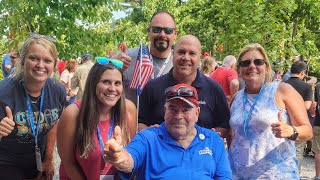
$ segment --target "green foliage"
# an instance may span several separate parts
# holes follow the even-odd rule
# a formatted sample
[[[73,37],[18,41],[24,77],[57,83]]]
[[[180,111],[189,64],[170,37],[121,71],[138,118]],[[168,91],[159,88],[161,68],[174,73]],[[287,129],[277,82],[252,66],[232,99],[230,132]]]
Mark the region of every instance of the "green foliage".
[[[190,0],[186,1],[168,0],[139,1],[139,4],[130,0],[131,6],[130,10],[120,5],[119,1],[85,0],[61,0],[57,1],[35,0],[21,0],[17,1],[1,0],[0,5],[1,16],[0,27],[2,34],[12,38],[7,41],[3,41],[0,47],[2,51],[7,51],[8,46],[15,47],[27,37],[29,32],[36,32],[42,34],[51,35],[57,37],[57,44],[61,58],[77,57],[88,51],[96,55],[104,55],[108,51],[117,51],[120,42],[126,42],[129,47],[137,47],[141,42],[148,43],[146,31],[153,13],[159,10],[166,10],[175,15],[179,35],[192,34],[199,38],[203,46],[203,51],[209,51],[220,59],[229,54],[237,55],[242,47],[249,43],[257,42],[264,46],[271,61],[278,62],[280,70],[286,68],[286,64],[290,64],[290,58],[302,54],[311,62],[311,73],[319,75],[320,65],[319,61],[320,37],[320,2],[312,0],[248,0],[244,1],[234,0]],[[128,12],[128,16],[111,23],[112,12],[121,9]],[[224,47],[223,51],[217,49],[221,43]]]
[[[276,62],[284,69],[285,64],[289,64],[290,58],[302,53],[309,59],[314,59],[320,55],[319,51],[320,37],[319,35],[320,25],[319,21],[320,17],[320,3],[317,1],[291,0],[275,1],[277,0],[252,0],[242,1],[230,0],[226,1],[208,0],[189,0],[184,6],[179,9],[180,13],[178,15],[180,19],[178,22],[184,34],[193,34],[200,38],[203,46],[203,51],[207,51],[212,52],[219,60],[229,54],[237,55],[242,47],[249,43],[257,42],[261,44],[266,50],[271,61]],[[223,43],[224,50],[220,51],[216,48]],[[311,60],[311,66],[320,60]],[[317,71],[317,68],[311,68],[312,72]]]
[[[27,37],[29,32],[35,32],[41,34],[48,35],[56,37],[59,54],[61,58],[67,58],[79,56],[86,52],[90,52],[96,55],[105,55],[106,51],[106,45],[111,39],[109,22],[112,17],[112,11],[120,8],[119,1],[103,0],[91,0],[87,1],[63,0],[56,1],[36,0],[21,0],[17,1],[5,0],[0,1],[1,8],[1,13],[5,15],[0,22],[1,33],[8,36],[12,35],[7,45],[16,49],[21,42]]]

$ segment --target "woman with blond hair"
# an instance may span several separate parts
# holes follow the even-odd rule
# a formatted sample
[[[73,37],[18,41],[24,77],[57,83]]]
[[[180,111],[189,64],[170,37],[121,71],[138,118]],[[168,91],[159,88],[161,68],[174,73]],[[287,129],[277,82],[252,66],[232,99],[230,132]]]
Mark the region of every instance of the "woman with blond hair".
[[[240,90],[235,96],[230,109],[231,114],[230,123],[233,137],[229,151],[229,156],[230,164],[233,174],[233,179],[299,179],[298,164],[296,156],[295,141],[305,141],[312,138],[312,128],[309,122],[306,109],[302,98],[294,88],[288,84],[275,81],[272,83],[271,72],[271,66],[264,48],[259,44],[248,44],[241,52],[237,60],[237,65],[239,72],[245,83],[245,89]]]
[[[14,75],[0,82],[0,180],[17,180],[41,178],[52,179],[53,173],[53,150],[56,138],[56,125],[60,115],[66,103],[66,94],[65,89],[62,84],[50,77],[53,71],[58,58],[57,50],[52,37],[30,33],[30,37],[24,41],[19,51],[20,57],[15,66]]]
[[[214,58],[209,56],[205,57],[202,61],[201,66],[201,72],[205,75],[209,77],[211,73],[215,70],[216,63]]]

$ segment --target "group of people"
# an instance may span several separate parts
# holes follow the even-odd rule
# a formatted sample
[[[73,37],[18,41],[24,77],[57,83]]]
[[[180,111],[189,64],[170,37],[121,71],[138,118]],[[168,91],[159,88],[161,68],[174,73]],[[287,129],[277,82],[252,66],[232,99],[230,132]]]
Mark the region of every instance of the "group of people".
[[[82,99],[86,81],[88,74],[94,63],[93,62],[93,56],[90,54],[86,53],[81,57],[80,66],[78,66],[78,62],[76,59],[72,59],[72,58],[67,61],[59,61],[56,66],[56,71],[53,75],[53,78],[58,80],[65,86],[67,95],[66,100],[67,98],[68,105],[76,101],[74,100],[78,100]]]
[[[42,35],[32,35],[24,41],[19,51],[20,57],[15,65],[14,75],[0,82],[0,164],[0,179],[17,179],[52,178],[53,172],[52,153],[56,139],[61,162],[59,173],[61,179],[162,179],[299,179],[298,165],[295,153],[295,141],[304,141],[312,138],[312,131],[301,96],[289,84],[271,81],[271,67],[266,52],[260,44],[250,44],[244,47],[237,58],[231,58],[245,84],[245,88],[228,96],[218,82],[201,73],[199,67],[201,56],[201,44],[198,38],[192,35],[182,35],[173,46],[177,34],[176,25],[173,14],[165,11],[159,11],[152,16],[148,30],[150,41],[148,48],[149,58],[153,64],[154,72],[152,78],[142,90],[141,96],[137,96],[137,89],[130,87],[135,64],[138,54],[137,48],[122,51],[112,59],[100,57],[84,66],[82,71],[87,71],[85,83],[77,72],[80,66],[71,78],[80,77],[78,83],[84,83],[83,89],[79,88],[77,100],[69,105],[66,98],[68,89],[76,87],[76,83],[70,87],[62,84],[50,77],[58,59],[56,47],[52,38]],[[228,152],[222,139],[228,137]],[[230,60],[226,60],[226,67]]]

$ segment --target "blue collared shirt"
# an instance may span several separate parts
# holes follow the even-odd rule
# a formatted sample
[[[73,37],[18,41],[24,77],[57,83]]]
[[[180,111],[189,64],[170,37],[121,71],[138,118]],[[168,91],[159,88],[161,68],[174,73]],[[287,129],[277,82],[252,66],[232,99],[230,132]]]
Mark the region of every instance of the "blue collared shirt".
[[[197,130],[197,134],[189,146],[185,149],[172,138],[168,133],[163,122],[159,128],[148,128],[138,133],[129,145],[125,148],[131,155],[134,161],[134,167],[132,174],[136,174],[137,179],[181,179],[185,180],[190,179],[231,179],[232,174],[223,141],[216,132],[203,128],[195,124]]]

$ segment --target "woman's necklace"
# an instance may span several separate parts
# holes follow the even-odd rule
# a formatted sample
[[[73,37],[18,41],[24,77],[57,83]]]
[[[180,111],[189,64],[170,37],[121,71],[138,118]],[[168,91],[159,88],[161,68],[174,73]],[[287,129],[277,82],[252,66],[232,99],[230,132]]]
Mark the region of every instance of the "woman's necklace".
[[[36,103],[38,102],[41,96],[37,97],[36,98],[29,95],[31,103],[35,104]]]

